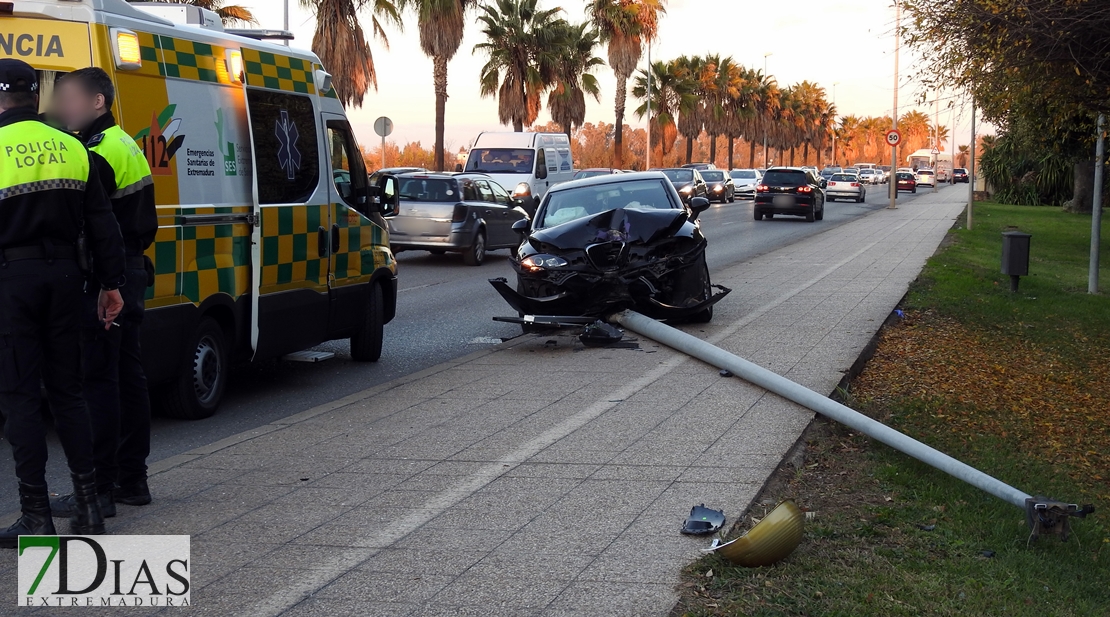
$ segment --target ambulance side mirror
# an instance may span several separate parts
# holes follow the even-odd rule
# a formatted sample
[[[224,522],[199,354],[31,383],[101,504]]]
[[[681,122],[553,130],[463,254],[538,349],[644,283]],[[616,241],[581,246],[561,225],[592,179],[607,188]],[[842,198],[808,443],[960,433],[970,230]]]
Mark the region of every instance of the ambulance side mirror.
[[[399,205],[399,198],[398,181],[396,177],[388,175],[383,175],[378,180],[376,186],[370,188],[374,201],[378,208],[378,212],[383,216],[393,216],[397,214]]]

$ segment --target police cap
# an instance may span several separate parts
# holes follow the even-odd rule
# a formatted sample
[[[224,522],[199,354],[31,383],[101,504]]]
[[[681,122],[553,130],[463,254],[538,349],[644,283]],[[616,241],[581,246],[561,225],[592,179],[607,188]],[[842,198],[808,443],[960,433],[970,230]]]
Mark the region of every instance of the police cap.
[[[37,75],[33,67],[19,59],[0,59],[0,92],[11,93],[37,93],[39,87]]]

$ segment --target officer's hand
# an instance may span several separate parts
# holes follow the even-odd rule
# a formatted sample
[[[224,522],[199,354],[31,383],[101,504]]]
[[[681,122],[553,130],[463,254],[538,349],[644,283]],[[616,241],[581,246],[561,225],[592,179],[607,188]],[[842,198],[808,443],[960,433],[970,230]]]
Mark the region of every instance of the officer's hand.
[[[116,318],[122,311],[124,304],[121,294],[118,290],[110,290],[112,291],[101,290],[99,294],[98,305],[98,314],[99,320],[103,323],[106,330],[111,328]]]

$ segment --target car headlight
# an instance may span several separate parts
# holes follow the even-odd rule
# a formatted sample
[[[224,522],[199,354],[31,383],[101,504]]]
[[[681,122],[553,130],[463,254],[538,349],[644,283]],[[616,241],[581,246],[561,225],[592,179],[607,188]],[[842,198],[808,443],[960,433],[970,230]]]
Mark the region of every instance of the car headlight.
[[[713,190],[716,192],[719,192],[724,190],[724,187],[719,185],[717,186],[715,186]]]
[[[520,182],[514,190],[513,197],[526,197],[531,196],[531,188],[529,184],[525,182]]]
[[[683,187],[679,190],[680,193],[687,194],[691,193],[693,191],[693,187],[688,185]]]
[[[539,254],[527,257],[521,261],[521,265],[530,271],[538,271],[547,268],[555,268],[568,265],[567,261],[561,257],[544,254]]]

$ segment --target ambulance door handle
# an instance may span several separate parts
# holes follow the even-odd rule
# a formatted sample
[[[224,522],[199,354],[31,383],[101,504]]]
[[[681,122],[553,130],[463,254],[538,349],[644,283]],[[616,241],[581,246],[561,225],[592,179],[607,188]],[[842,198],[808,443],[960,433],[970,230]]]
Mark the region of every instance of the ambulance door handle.
[[[340,251],[340,229],[337,224],[333,224],[331,231],[331,251],[334,255]]]
[[[318,229],[318,256],[321,258],[326,258],[328,254],[328,248],[327,231],[322,225]]]

